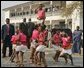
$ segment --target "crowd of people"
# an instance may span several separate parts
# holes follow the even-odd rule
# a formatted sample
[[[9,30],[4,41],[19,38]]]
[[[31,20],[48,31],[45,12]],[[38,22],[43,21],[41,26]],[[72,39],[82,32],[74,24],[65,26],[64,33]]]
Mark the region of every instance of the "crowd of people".
[[[30,18],[28,23],[26,23],[26,18],[24,18],[22,23],[20,23],[20,26],[15,28],[14,30],[14,26],[10,24],[10,20],[8,17],[6,20],[6,24],[2,26],[2,37],[3,47],[2,51],[3,57],[6,57],[6,48],[9,47],[9,56],[11,56],[10,61],[13,62],[15,58],[15,60],[16,64],[20,66],[20,67],[24,66],[23,64],[23,60],[24,52],[26,52],[28,48],[29,49],[30,49],[31,52],[30,57],[30,61],[28,62],[33,63],[35,63],[37,65],[41,65],[41,59],[45,67],[47,67],[47,65],[45,57],[45,51],[49,44],[51,48],[52,46],[56,51],[55,56],[52,58],[57,62],[58,62],[58,58],[60,57],[64,57],[65,61],[66,64],[68,61],[67,59],[69,58],[71,61],[72,66],[73,64],[73,60],[72,53],[80,53],[80,50],[81,46],[80,48],[81,43],[80,45],[81,37],[81,31],[79,31],[79,27],[77,27],[77,29],[73,34],[73,44],[72,46],[72,41],[71,41],[72,39],[68,34],[63,31],[58,31],[54,32],[54,34],[50,37],[48,33],[51,33],[51,31],[46,30],[45,20],[46,16],[45,18],[45,12],[42,8],[42,3],[37,10],[37,14],[38,24],[33,24],[35,23],[31,22],[31,18]]]

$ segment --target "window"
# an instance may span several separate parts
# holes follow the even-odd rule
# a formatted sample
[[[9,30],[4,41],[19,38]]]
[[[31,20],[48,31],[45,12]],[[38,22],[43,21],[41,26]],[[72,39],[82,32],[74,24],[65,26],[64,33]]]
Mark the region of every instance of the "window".
[[[10,17],[13,17],[13,13],[10,13]]]
[[[37,11],[35,8],[35,13],[36,15]]]
[[[33,14],[33,10],[31,10],[31,14]]]
[[[21,14],[17,13],[18,16]]]
[[[49,7],[48,9],[48,13],[50,11]]]
[[[22,12],[19,14],[22,15]]]
[[[25,15],[25,12],[23,12],[23,15]]]
[[[55,28],[59,28],[59,25],[55,24],[54,26]]]
[[[60,22],[59,25],[60,23],[60,28],[65,28],[65,22]]]
[[[45,8],[45,12],[49,11],[48,10],[48,8]]]
[[[28,15],[29,13],[27,10],[26,14]]]
[[[15,13],[13,13],[13,16],[15,16]]]
[[[15,16],[18,16],[17,12],[16,14],[15,12]]]

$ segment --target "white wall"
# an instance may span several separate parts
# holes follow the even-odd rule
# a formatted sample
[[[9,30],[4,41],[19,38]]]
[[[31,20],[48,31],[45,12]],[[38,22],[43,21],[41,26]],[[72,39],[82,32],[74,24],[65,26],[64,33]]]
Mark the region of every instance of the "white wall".
[[[6,18],[10,18],[9,14],[10,16],[10,11],[6,11],[5,14],[5,21],[6,19]]]
[[[73,13],[72,14],[71,19],[72,17],[72,32],[77,28],[75,27],[80,26],[80,29],[83,29],[83,16],[79,14],[81,13],[79,11],[81,10],[75,9]],[[66,1],[67,5],[73,2],[74,1]]]

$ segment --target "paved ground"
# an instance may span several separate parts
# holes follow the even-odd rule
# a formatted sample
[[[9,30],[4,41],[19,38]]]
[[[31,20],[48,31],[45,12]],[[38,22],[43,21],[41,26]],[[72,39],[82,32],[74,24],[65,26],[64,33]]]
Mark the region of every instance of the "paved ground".
[[[55,63],[52,57],[55,53],[55,51],[51,48],[49,49],[48,47],[46,50],[46,59],[48,67],[83,67],[83,48],[82,51],[82,55],[81,56],[77,55],[72,55],[73,57],[74,66],[71,66],[70,63],[70,59],[67,65],[64,64],[64,58],[59,57],[61,58],[59,58],[59,62],[56,63],[56,61]],[[7,58],[1,58],[1,67],[17,67],[15,63],[11,63],[9,60],[9,57],[5,57]],[[29,62],[30,50],[28,50],[28,51],[24,53],[24,67],[35,67],[35,65],[34,64],[30,64]],[[7,50],[7,56],[8,54],[8,48]],[[1,56],[2,56],[2,55],[1,54]],[[43,66],[43,65],[42,64],[42,66]]]

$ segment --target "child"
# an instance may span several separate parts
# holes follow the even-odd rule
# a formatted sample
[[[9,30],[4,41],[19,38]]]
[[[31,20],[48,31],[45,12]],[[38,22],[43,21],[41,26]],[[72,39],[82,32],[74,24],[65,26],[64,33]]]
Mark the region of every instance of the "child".
[[[43,8],[43,4],[40,4],[37,10],[36,9],[37,14],[38,24],[41,23],[39,24],[43,24],[45,20],[45,10]]]
[[[26,47],[27,42],[26,38],[27,38],[25,34],[20,30],[19,34],[19,38],[17,48],[16,46],[16,51],[17,63],[19,60],[19,65],[20,67],[24,66],[23,63],[23,55],[26,50],[27,50],[27,45]]]
[[[15,57],[15,49],[17,45],[18,36],[19,30],[17,27],[16,30],[15,35],[12,36],[11,41],[13,46],[12,50],[13,48],[13,52],[12,55],[10,59],[10,60],[12,63]]]
[[[67,35],[67,34],[64,34],[63,38],[62,36],[62,42],[63,42],[61,51],[60,56],[65,58],[67,64],[68,61],[67,60],[68,56],[71,61],[72,66],[73,64],[73,59],[71,55],[72,54],[71,45],[71,41],[69,40],[71,40],[70,36]]]
[[[60,54],[61,50],[60,52],[60,47],[61,39],[60,32],[58,30],[53,36],[53,40],[52,38],[53,42],[52,48],[53,47],[56,51],[55,56],[52,58],[57,62],[58,62],[58,58]]]
[[[38,45],[36,49],[35,56],[36,61],[37,60],[37,56],[40,51],[40,55],[38,57],[38,61],[40,65],[41,63],[41,57],[43,61],[45,68],[47,66],[45,58],[45,52],[44,54],[46,46],[44,45],[45,43],[45,35],[42,29],[42,27],[40,27],[40,31],[38,39]]]
[[[31,42],[32,40],[31,45],[31,54],[30,59],[32,60],[31,63],[35,62],[33,61],[34,59],[34,53],[36,48],[38,36],[39,36],[38,26],[37,24],[32,34]]]

